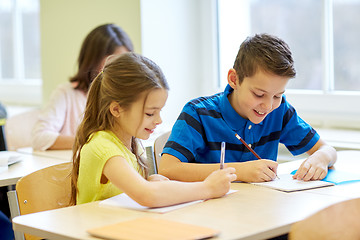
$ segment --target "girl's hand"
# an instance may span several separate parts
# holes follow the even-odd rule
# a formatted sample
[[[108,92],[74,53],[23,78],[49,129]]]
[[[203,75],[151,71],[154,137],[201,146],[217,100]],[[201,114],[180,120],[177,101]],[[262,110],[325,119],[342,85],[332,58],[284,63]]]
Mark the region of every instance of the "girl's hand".
[[[148,176],[147,180],[150,181],[168,181],[170,180],[166,177],[162,175],[158,174],[154,174],[149,176]]]
[[[235,173],[235,168],[229,167],[228,167],[221,170],[218,170],[211,173],[204,181],[205,184],[210,191],[210,198],[215,198],[220,197],[224,195],[229,191],[231,182],[236,180],[237,177]]]

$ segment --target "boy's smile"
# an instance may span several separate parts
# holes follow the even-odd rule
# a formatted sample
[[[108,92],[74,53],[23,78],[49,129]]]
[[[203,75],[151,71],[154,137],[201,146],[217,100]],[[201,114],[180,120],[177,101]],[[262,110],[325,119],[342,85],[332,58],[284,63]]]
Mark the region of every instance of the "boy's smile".
[[[285,88],[288,82],[289,78],[258,70],[253,76],[244,78],[240,85],[235,69],[230,69],[228,75],[228,80],[229,84],[234,90],[228,97],[230,103],[237,113],[244,118],[249,120],[255,124],[257,124],[263,121],[267,115],[280,106],[283,93],[285,92]]]

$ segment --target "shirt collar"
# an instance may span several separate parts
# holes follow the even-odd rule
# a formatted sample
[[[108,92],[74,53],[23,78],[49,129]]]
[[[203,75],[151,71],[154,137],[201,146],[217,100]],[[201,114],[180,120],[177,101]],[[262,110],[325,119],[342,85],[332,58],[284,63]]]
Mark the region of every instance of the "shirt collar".
[[[254,124],[250,121],[246,119],[245,119],[238,114],[233,108],[230,103],[228,99],[228,95],[234,90],[229,86],[231,85],[227,85],[221,98],[220,103],[220,108],[223,118],[227,124],[230,128],[237,132],[238,131],[246,127],[247,123],[249,123]],[[263,125],[263,120],[260,124],[258,125]]]

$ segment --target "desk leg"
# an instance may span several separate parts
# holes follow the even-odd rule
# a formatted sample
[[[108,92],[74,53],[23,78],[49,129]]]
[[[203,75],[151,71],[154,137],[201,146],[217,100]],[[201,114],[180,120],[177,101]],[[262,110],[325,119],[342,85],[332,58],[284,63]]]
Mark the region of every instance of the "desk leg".
[[[15,217],[20,215],[19,205],[18,204],[17,195],[15,190],[11,190],[13,191],[8,191],[7,196],[8,194],[8,198],[10,210],[11,218],[12,219]],[[15,240],[24,240],[24,234],[20,232],[16,231],[14,231]]]

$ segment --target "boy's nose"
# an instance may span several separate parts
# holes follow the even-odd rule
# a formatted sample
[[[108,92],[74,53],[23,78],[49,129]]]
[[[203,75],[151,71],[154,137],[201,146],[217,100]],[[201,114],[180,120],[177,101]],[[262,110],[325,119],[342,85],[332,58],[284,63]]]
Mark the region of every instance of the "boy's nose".
[[[261,107],[267,111],[270,111],[272,108],[272,104],[273,104],[272,100],[265,100],[267,101],[263,101],[261,105]]]

